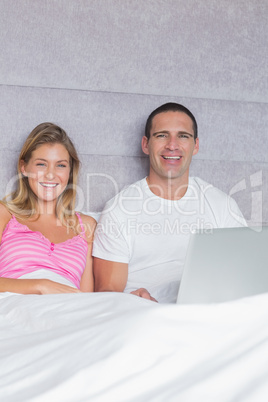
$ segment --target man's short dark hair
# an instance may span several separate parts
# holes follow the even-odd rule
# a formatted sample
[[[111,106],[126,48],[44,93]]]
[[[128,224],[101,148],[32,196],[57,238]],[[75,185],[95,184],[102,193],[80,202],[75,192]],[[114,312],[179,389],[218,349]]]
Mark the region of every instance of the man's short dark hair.
[[[180,112],[184,113],[190,117],[192,121],[193,124],[194,138],[195,141],[198,136],[198,128],[196,120],[194,116],[191,111],[184,106],[180,104],[171,102],[164,104],[159,107],[152,112],[149,116],[146,123],[145,128],[145,135],[148,139],[148,141],[150,137],[150,133],[152,125],[152,121],[154,117],[158,114],[171,111],[176,112]]]

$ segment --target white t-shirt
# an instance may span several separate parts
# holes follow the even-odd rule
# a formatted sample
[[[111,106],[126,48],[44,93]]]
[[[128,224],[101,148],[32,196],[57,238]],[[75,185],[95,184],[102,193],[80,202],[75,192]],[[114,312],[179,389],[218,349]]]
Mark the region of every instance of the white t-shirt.
[[[154,195],[149,188],[146,179],[142,179],[123,190],[107,203],[97,226],[93,248],[93,256],[106,260],[124,263],[128,263],[128,280],[124,291],[128,293],[139,288],[145,288],[160,302],[176,302],[177,295],[188,244],[190,233],[198,229],[209,231],[213,228],[245,226],[246,223],[241,212],[233,199],[218,189],[198,178],[190,177],[187,192],[180,200],[167,200]]]

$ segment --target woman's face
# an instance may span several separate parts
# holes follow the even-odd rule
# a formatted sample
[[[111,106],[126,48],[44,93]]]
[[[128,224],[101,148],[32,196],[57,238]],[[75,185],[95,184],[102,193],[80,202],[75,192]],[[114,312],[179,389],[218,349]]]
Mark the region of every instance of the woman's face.
[[[21,163],[21,171],[23,175],[28,177],[28,181],[31,189],[37,197],[39,201],[56,203],[57,198],[60,196],[67,186],[70,174],[70,160],[69,153],[63,145],[58,143],[53,143],[51,144],[44,144],[40,146],[34,151],[32,153],[30,160],[26,164],[23,160]]]

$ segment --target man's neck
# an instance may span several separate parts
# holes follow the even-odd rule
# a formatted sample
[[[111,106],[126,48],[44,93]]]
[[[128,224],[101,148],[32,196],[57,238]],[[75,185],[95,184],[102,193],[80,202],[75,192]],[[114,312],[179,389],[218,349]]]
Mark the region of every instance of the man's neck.
[[[188,175],[183,177],[175,178],[158,178],[160,177],[155,178],[153,174],[150,173],[146,179],[148,185],[151,191],[157,196],[165,199],[174,200],[178,200],[182,198],[186,193],[188,187],[189,179]]]

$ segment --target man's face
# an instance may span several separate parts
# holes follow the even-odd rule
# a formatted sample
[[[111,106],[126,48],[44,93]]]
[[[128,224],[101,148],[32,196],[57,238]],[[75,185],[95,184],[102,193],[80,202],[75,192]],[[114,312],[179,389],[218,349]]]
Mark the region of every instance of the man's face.
[[[149,155],[150,163],[150,174],[155,178],[168,179],[184,178],[188,180],[189,170],[190,165],[193,155],[197,154],[199,147],[199,143],[198,138],[194,141],[194,136],[193,123],[190,117],[186,114],[182,112],[177,112],[170,111],[166,112],[160,113],[153,118],[149,141],[145,135],[142,140],[142,148],[144,153]]]

